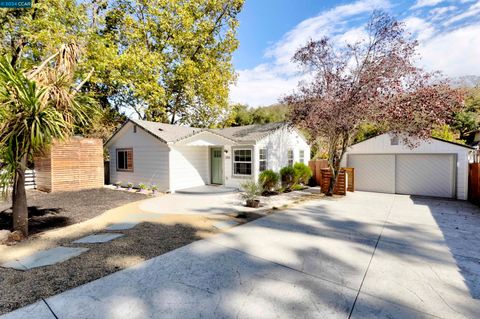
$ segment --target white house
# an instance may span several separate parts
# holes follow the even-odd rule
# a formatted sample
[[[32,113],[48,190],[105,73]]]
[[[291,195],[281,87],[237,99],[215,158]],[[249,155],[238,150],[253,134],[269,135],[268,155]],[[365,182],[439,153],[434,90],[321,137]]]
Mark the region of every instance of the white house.
[[[110,178],[112,182],[122,181],[123,186],[129,182],[135,185],[142,183],[149,185],[156,184],[160,190],[174,192],[181,189],[211,184],[223,185],[236,188],[247,179],[257,180],[260,172],[269,168],[278,172],[280,168],[298,162],[308,163],[310,156],[310,148],[303,136],[283,123],[274,123],[217,129],[202,129],[138,120],[129,120],[105,143],[110,155]]]
[[[346,166],[355,168],[355,186],[357,190],[379,192],[454,198],[466,200],[468,196],[468,177],[469,161],[473,151],[471,147],[434,138],[417,141],[417,147],[411,148],[404,144],[401,137],[386,133],[351,146],[342,164]]]

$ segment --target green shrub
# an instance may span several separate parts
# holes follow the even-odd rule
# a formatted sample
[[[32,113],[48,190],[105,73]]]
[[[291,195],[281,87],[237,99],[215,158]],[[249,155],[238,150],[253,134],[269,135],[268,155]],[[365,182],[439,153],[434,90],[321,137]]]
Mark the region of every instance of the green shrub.
[[[293,185],[291,189],[292,191],[303,190],[307,188],[307,187],[304,186],[300,184],[296,184],[294,185]]]
[[[262,172],[261,172],[259,176],[259,182],[263,189],[263,190],[268,191],[274,191],[277,187],[280,178],[279,174],[278,174],[272,170],[266,170]]]
[[[147,188],[147,186],[145,184],[141,183],[138,185],[138,188],[141,190],[146,190]]]
[[[303,163],[295,163],[293,167],[294,171],[294,183],[296,184],[300,184],[307,185],[309,181],[313,174],[312,171],[309,166]]]
[[[292,186],[293,186],[295,182],[294,177],[295,179],[295,172],[293,168],[294,167],[288,166],[281,168],[280,173],[281,177],[282,185],[286,190],[290,190]]]
[[[251,180],[247,180],[249,181],[246,181],[240,185],[242,191],[241,196],[244,200],[253,200],[257,199],[257,197],[261,195],[262,189],[262,187],[257,183]]]
[[[154,184],[153,183],[150,187],[150,190],[155,191],[159,190],[158,189],[158,186]]]

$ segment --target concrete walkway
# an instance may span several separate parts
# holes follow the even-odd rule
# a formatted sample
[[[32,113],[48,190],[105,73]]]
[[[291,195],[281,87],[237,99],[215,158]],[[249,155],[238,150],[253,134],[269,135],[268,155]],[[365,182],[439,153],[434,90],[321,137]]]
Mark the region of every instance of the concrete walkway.
[[[355,192],[342,199],[328,199],[316,201],[254,221],[208,240],[202,240],[142,263],[136,267],[121,271],[8,314],[4,318],[273,318],[480,318],[480,213],[479,208],[464,202],[415,198],[404,196]]]

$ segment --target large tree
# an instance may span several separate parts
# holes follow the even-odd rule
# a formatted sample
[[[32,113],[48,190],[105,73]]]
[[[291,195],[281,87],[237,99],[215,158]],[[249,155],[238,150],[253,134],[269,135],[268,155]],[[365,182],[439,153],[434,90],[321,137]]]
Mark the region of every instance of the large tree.
[[[61,50],[53,55],[38,66],[28,71],[16,70],[11,63],[11,57],[0,56],[0,162],[3,166],[0,176],[1,185],[5,196],[12,185],[12,199],[13,225],[15,230],[20,230],[26,237],[28,233],[28,212],[25,188],[25,171],[27,167],[27,163],[35,153],[44,151],[54,139],[61,140],[73,133],[75,125],[84,125],[88,123],[87,110],[89,104],[79,103],[77,99],[81,87],[85,82],[75,82],[74,72],[78,57],[78,47],[73,44],[63,46]]]
[[[291,106],[290,122],[307,131],[313,139],[321,138],[326,145],[329,163],[333,176],[328,193],[332,195],[340,169],[341,160],[360,129],[366,124],[373,124],[395,134],[402,134],[404,142],[414,148],[415,140],[429,138],[432,130],[451,121],[454,111],[462,104],[462,91],[451,89],[448,84],[438,79],[435,74],[428,73],[419,68],[415,64],[417,42],[410,39],[404,28],[403,24],[383,12],[374,12],[366,28],[366,37],[353,44],[345,45],[333,42],[328,38],[310,42],[295,53],[294,60],[310,72],[311,78],[299,84],[297,91],[284,99]]]
[[[243,5],[243,0],[189,0],[185,1],[169,0],[117,0],[111,2],[103,14],[103,25],[99,31],[103,36],[110,38],[119,56],[113,60],[111,66],[113,70],[106,70],[107,86],[115,83],[115,90],[111,96],[112,103],[135,110],[139,116],[149,120],[200,126],[214,126],[218,124],[218,118],[224,117],[228,106],[229,87],[236,78],[231,60],[233,51],[237,48],[236,29],[238,25],[237,16]],[[105,87],[101,81],[96,86]]]

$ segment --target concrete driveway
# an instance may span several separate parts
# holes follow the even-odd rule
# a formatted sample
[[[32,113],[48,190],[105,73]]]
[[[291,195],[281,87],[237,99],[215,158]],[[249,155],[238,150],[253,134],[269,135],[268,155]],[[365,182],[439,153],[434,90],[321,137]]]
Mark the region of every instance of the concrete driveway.
[[[152,259],[135,267],[108,276],[6,315],[6,318],[269,318],[480,318],[480,209],[466,202],[419,198],[405,196],[356,192],[344,198],[314,201],[255,221],[208,240],[200,241]]]

